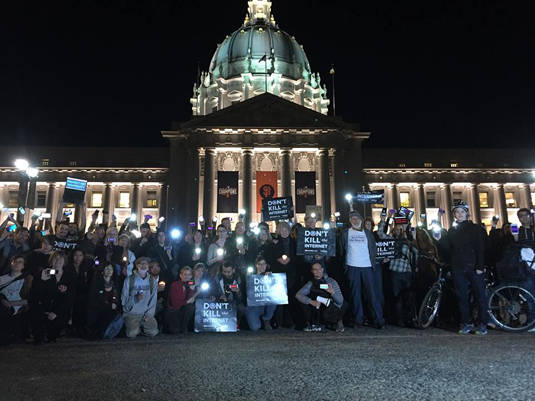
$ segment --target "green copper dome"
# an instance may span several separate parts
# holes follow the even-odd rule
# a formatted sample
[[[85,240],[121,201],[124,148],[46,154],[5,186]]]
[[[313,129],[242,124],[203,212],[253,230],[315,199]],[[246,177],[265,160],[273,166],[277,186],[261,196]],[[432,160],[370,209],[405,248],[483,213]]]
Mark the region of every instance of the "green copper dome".
[[[218,47],[211,61],[209,72],[213,74],[214,79],[220,78],[228,79],[240,76],[245,73],[260,74],[265,74],[266,70],[265,60],[267,55],[267,74],[275,73],[296,80],[301,79],[310,80],[311,69],[304,50],[291,35],[279,29],[274,20],[254,18],[250,20],[247,16],[244,25],[227,37]]]

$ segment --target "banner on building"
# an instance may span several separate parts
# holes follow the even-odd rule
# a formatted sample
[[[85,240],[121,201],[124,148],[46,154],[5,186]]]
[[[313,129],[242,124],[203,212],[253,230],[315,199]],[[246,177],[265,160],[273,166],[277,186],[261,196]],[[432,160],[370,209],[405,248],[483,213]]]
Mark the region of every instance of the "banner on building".
[[[287,220],[293,218],[294,214],[293,202],[292,197],[284,197],[278,198],[264,199],[262,209],[263,217],[263,221],[270,221]]]
[[[377,251],[376,256],[376,260],[379,264],[386,258],[392,259],[395,254],[395,247],[396,241],[392,239],[390,240],[376,240],[376,249]]]
[[[336,242],[335,231],[332,229],[312,229],[300,227],[298,231],[297,242],[297,255],[317,255],[319,254],[331,257],[336,256]]]
[[[271,273],[273,274],[261,275],[251,275],[247,276],[246,284],[247,286],[247,305],[250,306],[278,305],[284,305],[288,304],[287,287],[287,278],[285,273]]]
[[[260,213],[262,208],[263,202],[266,199],[276,198],[278,196],[277,173],[276,171],[257,171],[256,174],[256,203],[257,213]]]
[[[221,302],[213,302],[201,299],[197,299],[195,303],[195,332],[237,332],[237,318],[235,306],[231,303]]]
[[[306,213],[306,205],[316,205],[316,172],[295,172],[296,209],[296,213]]]
[[[217,213],[238,213],[238,172],[234,171],[218,171],[217,198]]]
[[[378,190],[374,191],[357,193],[354,199],[356,203],[373,204],[384,204],[384,190]]]

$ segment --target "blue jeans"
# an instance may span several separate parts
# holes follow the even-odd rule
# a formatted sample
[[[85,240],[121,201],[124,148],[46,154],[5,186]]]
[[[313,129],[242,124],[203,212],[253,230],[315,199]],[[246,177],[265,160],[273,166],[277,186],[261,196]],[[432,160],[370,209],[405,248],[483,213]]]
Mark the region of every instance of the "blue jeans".
[[[262,320],[271,320],[276,309],[277,305],[267,305],[263,306],[247,306],[245,312],[246,317],[249,327],[253,331],[257,331],[261,328]]]
[[[478,309],[478,316],[479,324],[486,326],[488,322],[487,305],[487,298],[484,279],[485,273],[477,274],[473,268],[474,267],[458,268],[453,267],[454,284],[459,303],[460,323],[462,325],[470,323],[470,306],[469,291],[470,287],[473,292]]]
[[[363,323],[363,307],[362,298],[363,292],[372,310],[374,323],[380,325],[384,324],[384,321],[381,302],[379,294],[377,294],[377,280],[375,271],[370,267],[359,267],[347,266],[347,271],[350,287],[351,295],[353,303],[353,310],[356,323],[360,325]]]

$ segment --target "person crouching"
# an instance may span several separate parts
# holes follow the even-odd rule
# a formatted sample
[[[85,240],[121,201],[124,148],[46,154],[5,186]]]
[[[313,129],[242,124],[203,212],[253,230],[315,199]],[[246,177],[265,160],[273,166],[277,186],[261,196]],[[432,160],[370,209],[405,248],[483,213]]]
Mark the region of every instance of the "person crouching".
[[[152,337],[158,335],[158,327],[157,322],[154,316],[156,307],[157,297],[157,282],[152,275],[149,274],[149,259],[145,257],[141,257],[135,260],[135,268],[132,274],[124,282],[122,293],[122,301],[127,338],[135,338],[141,331],[143,335]]]

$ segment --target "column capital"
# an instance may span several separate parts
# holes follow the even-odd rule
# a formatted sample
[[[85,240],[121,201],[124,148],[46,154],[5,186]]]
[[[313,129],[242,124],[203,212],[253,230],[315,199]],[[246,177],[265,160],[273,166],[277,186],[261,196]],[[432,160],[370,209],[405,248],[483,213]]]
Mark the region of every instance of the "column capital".
[[[328,149],[329,155],[330,157],[334,157],[336,154],[336,149],[334,148],[330,148]]]
[[[251,147],[242,147],[242,152],[245,156],[246,154],[248,155],[252,155],[253,153],[253,148]]]
[[[292,148],[288,147],[281,147],[280,150],[281,154],[285,155],[289,155],[291,152]]]
[[[327,148],[319,148],[318,152],[319,154],[319,156],[328,156],[329,154],[329,149]]]

